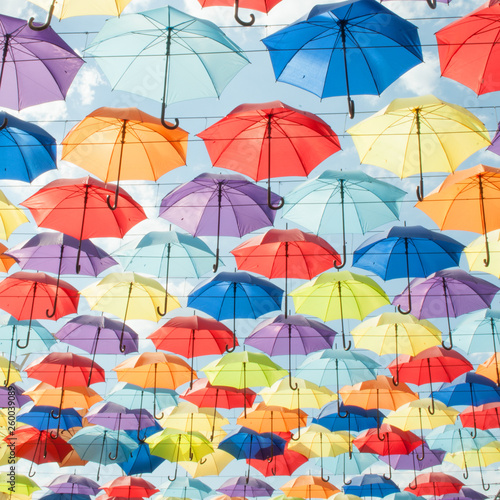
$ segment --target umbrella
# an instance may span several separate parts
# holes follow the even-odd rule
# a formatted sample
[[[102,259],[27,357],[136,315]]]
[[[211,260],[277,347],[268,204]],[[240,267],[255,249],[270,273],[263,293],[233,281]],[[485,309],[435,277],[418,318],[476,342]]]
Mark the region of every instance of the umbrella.
[[[123,342],[125,327],[125,320],[130,319],[143,319],[157,322],[161,317],[159,311],[165,300],[166,290],[154,279],[132,272],[110,273],[97,283],[88,286],[80,292],[89,302],[90,308],[111,313],[123,319],[123,323],[120,340],[120,351],[124,352],[126,348]],[[181,306],[175,297],[170,296],[169,311]]]
[[[490,260],[487,235],[489,230],[500,229],[500,220],[498,216],[497,203],[498,186],[500,182],[500,169],[487,166],[480,165],[451,174],[430,194],[416,204],[418,208],[431,217],[441,230],[455,229],[483,234],[485,241],[486,258],[483,263],[487,268]]]
[[[15,117],[4,112],[0,112],[0,122],[5,126],[0,125],[0,142],[5,160],[5,166],[1,174],[1,178],[25,181],[30,183],[44,172],[57,168],[56,161],[56,140],[50,134],[40,127]]]
[[[32,3],[39,6],[48,11],[48,17],[43,25],[34,24],[35,20],[32,16],[28,23],[31,29],[38,31],[46,29],[50,24],[53,15],[61,19],[75,16],[90,15],[112,15],[119,16],[122,11],[131,0],[90,0],[83,5],[73,0],[65,0],[61,1],[53,0],[28,0]]]
[[[353,233],[364,233],[381,225],[398,219],[402,199],[407,193],[391,184],[373,178],[361,171],[340,171],[326,170],[317,177],[300,185],[287,194],[283,211],[283,216],[309,229],[318,234],[343,233],[343,265],[334,264],[339,270],[346,262],[346,226]],[[341,209],[341,218],[339,219],[337,209],[338,204]]]
[[[11,258],[12,257],[5,255],[5,251],[9,249],[4,245],[0,243],[0,272],[4,272],[7,273],[14,264],[16,263],[15,259]]]
[[[327,481],[324,481],[321,477],[308,475],[302,475],[291,479],[279,488],[289,497],[293,496],[305,499],[318,498],[328,498],[339,492],[337,487]]]
[[[202,476],[207,476],[214,475],[219,476],[228,464],[234,460],[234,457],[222,450],[215,449],[214,452],[204,456],[199,462],[187,461],[178,463],[194,478]]]
[[[102,401],[102,397],[95,391],[91,388],[79,386],[73,387],[55,388],[46,382],[42,382],[22,393],[30,397],[36,405],[43,405],[50,406],[62,409],[69,408],[83,408],[87,409],[97,402]]]
[[[454,80],[470,88],[478,95],[499,90],[497,79],[497,67],[499,54],[496,46],[493,42],[498,34],[497,20],[500,7],[497,2],[490,1],[463,17],[447,25],[436,33],[440,63],[441,75]]]
[[[281,309],[283,290],[270,282],[244,272],[220,272],[219,274],[194,288],[188,295],[188,306],[203,311],[218,320],[233,318],[233,345],[230,349],[226,344],[226,352],[233,352],[237,344],[235,329],[236,318],[256,318],[266,313]]]
[[[296,229],[284,230],[272,229],[262,235],[255,236],[243,242],[230,252],[235,256],[238,269],[254,272],[270,278],[285,277],[285,319],[288,314],[287,300],[288,296],[288,278],[311,279],[318,274],[340,264],[340,257],[330,244],[318,236],[306,233]]]
[[[499,252],[498,246],[500,239],[500,229],[496,229],[488,232],[485,237],[481,236],[472,241],[465,247],[463,252],[466,256],[470,272],[473,271],[485,272],[493,275],[498,278],[500,278],[500,273],[499,262],[497,256]],[[485,268],[484,263],[487,256],[486,251],[488,250],[490,258],[489,266]],[[486,246],[486,238],[488,242]]]
[[[13,479],[11,479],[12,474],[2,471],[0,474],[0,491],[9,495],[15,494],[18,495],[23,495],[31,497],[32,493],[41,489],[36,483],[25,475],[16,473]]]
[[[164,121],[166,104],[192,99],[208,97],[218,97],[230,81],[249,62],[239,47],[234,43],[212,22],[191,16],[170,6],[158,9],[121,16],[121,18],[108,20],[86,51],[88,55],[94,56],[110,82],[113,89],[131,92],[162,102],[161,123],[168,128],[173,128]],[[155,78],[152,86],[143,84],[143,77],[156,67],[164,68],[163,79]],[[116,55],[118,50],[122,55],[117,62]],[[178,119],[174,127],[178,127]]]
[[[333,154],[340,150],[340,144],[337,136],[328,124],[314,114],[293,108],[279,101],[241,105],[234,109],[224,118],[197,135],[204,140],[213,166],[225,168],[245,174],[257,181],[268,178],[268,207],[276,211],[283,206],[284,199],[277,206],[271,203],[272,196],[270,182],[271,177],[293,176],[306,176],[320,163]]]
[[[199,238],[173,231],[152,231],[141,237],[121,246],[114,254],[120,261],[125,271],[136,271],[157,276],[165,276],[165,289],[168,290],[169,278],[173,270],[174,277],[181,277],[186,278],[193,277],[200,277],[212,269],[210,262],[215,256],[206,243]],[[167,304],[166,302],[162,316],[166,314]],[[172,260],[174,265],[170,266]],[[167,295],[165,300],[169,299]]]
[[[300,312],[314,315],[326,321],[341,319],[341,328],[344,350],[350,350],[351,342],[346,345],[344,326],[344,318],[362,319],[371,312],[389,303],[388,297],[375,281],[365,276],[345,271],[335,273],[327,272],[300,286],[289,294],[293,297],[296,313]]]
[[[395,226],[390,229],[368,239],[354,251],[353,260],[353,266],[373,272],[385,281],[392,279],[406,277],[409,291],[410,277],[426,277],[434,272],[451,267],[458,267],[464,246],[457,241],[438,232],[431,231],[421,226],[407,226],[399,227]],[[411,296],[408,295],[409,310],[404,312],[399,308],[400,313],[411,313]]]
[[[380,95],[382,91],[412,67],[422,62],[422,54],[416,26],[401,18],[380,4],[369,0],[347,0],[340,3],[315,6],[308,14],[294,23],[263,39],[264,43],[269,51],[276,79],[311,92],[321,98],[347,95],[350,117],[354,117],[354,104],[350,96],[362,94]]]
[[[68,494],[97,495],[99,488],[98,483],[82,475],[68,474],[64,474],[58,476],[50,482],[47,486],[53,493]]]
[[[452,1],[450,0],[427,0],[428,6],[433,9],[435,9],[437,5],[437,2],[439,2],[448,4]],[[410,500],[409,498],[404,496],[399,499],[396,495],[394,499],[395,500],[401,500],[405,499],[406,500]],[[381,2],[386,1],[388,0],[381,0]],[[410,498],[412,498],[416,495],[412,495],[414,496]]]
[[[99,489],[104,491],[110,496],[116,496],[128,498],[140,498],[149,497],[155,493],[160,492],[153,484],[140,477],[118,477],[101,486]]]
[[[500,381],[500,376],[498,358],[498,353],[494,352],[487,360],[482,363],[477,367],[476,372],[477,373],[486,377],[496,382],[500,386],[499,379]]]
[[[77,312],[79,300],[78,290],[68,283],[62,280],[58,280],[44,273],[17,272],[0,281],[0,308],[8,312],[18,320],[29,320],[28,333],[24,347],[17,340],[17,347],[23,349],[28,346],[30,337],[31,321],[36,318],[52,319],[56,320],[68,314]],[[51,308],[54,313],[49,317]]]
[[[441,465],[447,452],[439,449],[431,450],[424,440],[422,444],[422,457],[420,457],[418,448],[415,449],[408,454],[379,456],[380,460],[387,464],[395,470],[406,470],[413,471],[416,477],[417,471],[421,471],[431,467],[435,467]]]
[[[344,493],[362,496],[380,497],[382,498],[388,495],[399,492],[400,490],[392,480],[376,474],[363,474],[365,475],[355,476],[351,481],[351,483],[343,487]]]
[[[73,408],[61,409],[60,411],[57,407],[38,405],[34,405],[29,411],[20,413],[16,417],[19,422],[25,423],[39,430],[47,430],[57,428],[59,428],[65,431],[77,427],[82,427],[82,416]],[[60,435],[58,431],[56,434],[50,434],[54,437]],[[54,416],[58,416],[57,420]]]
[[[10,248],[7,254],[15,259],[22,269],[26,269],[56,273],[58,284],[61,274],[73,274],[74,272],[77,255],[80,254],[80,275],[96,276],[108,268],[118,264],[114,259],[103,250],[95,245],[89,240],[85,240],[80,243],[76,238],[60,233],[39,233],[27,241]],[[57,286],[54,301],[54,307],[51,313],[46,314],[49,318],[55,315],[59,287]]]
[[[222,323],[212,318],[205,318],[194,315],[192,316],[184,316],[172,318],[148,336],[147,338],[151,339],[157,349],[162,349],[192,359],[191,366],[194,375],[193,363],[194,357],[216,354],[223,354],[232,339],[233,333]],[[190,380],[190,389],[193,388],[193,379]]]
[[[20,110],[37,104],[64,99],[72,82],[84,61],[51,29],[41,32],[33,31],[23,19],[0,15],[0,37],[3,47],[3,53],[0,65],[0,79],[2,83],[0,94],[0,106]],[[7,124],[4,116],[3,127]],[[29,76],[36,74],[36,78]]]
[[[417,189],[417,196],[420,201],[423,197],[423,172],[452,172],[467,158],[478,150],[491,144],[489,134],[483,123],[474,115],[463,107],[443,101],[431,95],[417,97],[396,99],[380,111],[349,129],[362,163],[380,166],[397,174],[401,179],[416,174],[420,174],[420,183]]]
[[[109,194],[106,200],[109,208],[114,211],[117,207],[120,180],[148,180],[155,181],[164,174],[186,163],[187,143],[187,132],[181,129],[171,130],[164,128],[160,120],[136,108],[98,108],[71,129],[62,142],[63,147],[61,159],[74,163],[107,183],[116,181],[115,197],[112,203]]]
[[[266,405],[263,401],[252,406],[245,416],[244,412],[237,418],[237,424],[253,430],[259,433],[279,433],[277,434],[287,433],[297,427],[297,412],[281,406],[272,406]],[[307,425],[307,414],[299,410],[300,420],[303,426]]]
[[[202,500],[208,496],[214,494],[211,488],[202,481],[188,477],[179,477],[168,483],[166,487],[160,484],[161,492],[165,497],[186,498],[189,498],[193,500]]]
[[[271,356],[278,355],[288,354],[289,362],[289,373],[290,387],[293,389],[291,382],[291,358],[292,354],[308,354],[317,350],[332,347],[336,332],[324,324],[314,320],[306,318],[300,315],[295,315],[287,317],[286,312],[285,315],[279,315],[273,319],[265,320],[259,324],[245,340],[245,345],[249,345],[258,349]]]
[[[345,430],[357,432],[374,427],[385,417],[379,410],[373,409],[366,410],[357,406],[353,406],[339,405],[332,402],[322,407],[316,418],[312,418],[312,422],[322,425],[332,431],[336,431]]]
[[[254,9],[267,14],[272,8],[278,4],[281,0],[241,0],[241,6],[240,4],[240,0],[198,0],[202,7],[217,6],[230,6],[234,4],[235,9],[234,16],[235,20],[242,26],[250,26],[254,24],[255,18],[254,14],[250,14],[250,21],[245,21],[240,18],[239,13],[240,6],[242,8]]]
[[[7,240],[13,231],[22,224],[28,222],[28,219],[23,211],[9,201],[2,191],[0,191],[0,237],[5,240]]]
[[[128,230],[146,218],[144,211],[123,189],[119,189],[120,205],[120,210],[110,211],[106,201],[109,195],[114,194],[111,186],[88,176],[77,179],[58,179],[49,183],[27,199],[21,204],[29,209],[38,226],[57,230],[79,239],[80,244],[77,259],[76,272],[80,271],[79,259],[82,240],[94,237],[115,237],[122,238]]]
[[[489,307],[499,288],[486,280],[473,277],[461,269],[439,271],[426,278],[415,278],[410,284],[413,297],[413,307],[414,315],[418,318],[428,318],[443,317],[447,318],[450,345],[446,347],[442,341],[443,347],[448,350],[453,348],[450,316],[455,317],[470,312]],[[393,304],[407,307],[409,292],[405,291],[393,299]]]
[[[276,213],[266,205],[266,193],[265,189],[249,181],[239,174],[227,175],[202,173],[192,180],[182,184],[173,190],[162,199],[159,216],[175,224],[194,236],[216,236],[216,262],[214,266],[214,272],[218,270],[219,258],[219,236],[242,236],[257,229],[273,225]],[[278,196],[273,194],[272,201],[276,202]]]
[[[325,469],[336,475],[342,475],[344,485],[351,484],[351,480],[346,480],[346,475],[356,475],[360,474],[365,470],[378,461],[378,457],[376,455],[369,453],[361,453],[355,448],[351,447],[350,453],[344,453],[335,457],[324,457],[323,461]],[[321,459],[317,459],[317,461],[321,461]]]
[[[269,497],[274,492],[274,488],[264,481],[258,479],[245,476],[231,478],[224,482],[216,491],[227,495],[231,497]]]
[[[405,490],[406,491],[414,492],[417,496],[430,495],[438,496],[449,493],[458,493],[464,484],[453,476],[440,472],[431,472],[429,473],[423,473],[417,476],[409,485]]]
[[[473,427],[484,430],[500,428],[500,402],[491,402],[476,406],[475,407],[471,406],[462,411],[459,416],[462,424],[465,427]]]

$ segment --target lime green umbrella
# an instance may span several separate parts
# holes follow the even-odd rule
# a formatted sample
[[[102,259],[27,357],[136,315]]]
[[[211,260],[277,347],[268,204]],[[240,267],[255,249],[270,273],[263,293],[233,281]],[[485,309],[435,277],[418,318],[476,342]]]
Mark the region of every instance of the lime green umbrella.
[[[21,474],[10,474],[6,472],[0,472],[0,492],[2,492],[11,495],[11,494],[31,496],[33,492],[41,489],[35,482],[26,476]]]
[[[370,313],[379,308],[390,303],[389,299],[383,289],[373,280],[366,276],[352,273],[347,271],[324,273],[293,290],[290,294],[293,298],[296,312],[303,314],[310,314],[320,318],[325,321],[340,319],[344,350],[349,350],[351,346],[351,341],[346,345],[344,329],[344,318],[349,318],[362,320]]]

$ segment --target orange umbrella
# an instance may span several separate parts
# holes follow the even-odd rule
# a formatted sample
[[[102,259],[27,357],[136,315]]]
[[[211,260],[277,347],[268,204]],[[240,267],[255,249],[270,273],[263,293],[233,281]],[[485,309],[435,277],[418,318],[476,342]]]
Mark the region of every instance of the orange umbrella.
[[[495,352],[485,361],[477,367],[476,372],[478,374],[488,378],[496,383],[500,386],[500,353]]]
[[[487,234],[489,230],[500,229],[499,191],[500,187],[500,169],[480,164],[468,169],[454,172],[447,177],[443,183],[421,201],[416,204],[418,208],[431,217],[441,230],[453,229],[484,234],[485,242],[486,258],[483,262],[486,268],[489,264],[490,258]]]
[[[289,481],[279,488],[289,497],[298,497],[306,499],[317,498],[328,498],[335,494],[341,492],[338,488],[332,484],[323,480],[320,476],[303,475]]]
[[[88,409],[94,404],[103,400],[101,396],[95,391],[88,387],[70,387],[56,388],[45,382],[41,382],[22,394],[29,396],[34,401],[35,405],[52,406],[57,408],[60,404],[61,409],[72,408],[81,408]]]
[[[112,210],[116,208],[120,179],[137,180],[156,180],[170,170],[186,164],[187,143],[188,133],[179,127],[173,130],[164,127],[159,119],[147,114],[136,108],[113,108],[103,107],[92,112],[72,129],[63,140],[62,159],[72,162],[95,175],[105,182],[117,181],[115,199],[112,204],[108,198],[108,205]]]
[[[4,254],[4,252],[9,249],[4,245],[0,243],[0,272],[4,272],[6,273],[9,271],[10,267],[16,263],[16,260],[11,257]]]
[[[287,432],[298,427],[299,424],[305,426],[307,425],[307,414],[300,409],[296,410],[289,409],[281,406],[267,406],[264,401],[252,406],[252,409],[245,414],[244,412],[238,417],[237,424],[252,429],[259,433],[276,432]]]

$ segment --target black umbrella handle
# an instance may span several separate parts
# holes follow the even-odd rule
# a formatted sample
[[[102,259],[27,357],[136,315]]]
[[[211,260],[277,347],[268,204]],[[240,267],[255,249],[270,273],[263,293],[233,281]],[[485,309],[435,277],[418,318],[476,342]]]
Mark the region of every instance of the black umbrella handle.
[[[28,20],[28,24],[29,28],[35,31],[41,31],[47,29],[50,25],[53,16],[53,12],[55,7],[56,0],[53,0],[49,10],[48,12],[48,16],[45,22],[41,25],[34,25],[35,19],[36,18],[32,17]]]
[[[165,63],[164,88],[162,102],[161,117],[160,119],[162,124],[166,129],[171,130],[177,129],[179,125],[179,121],[176,117],[174,126],[165,121],[165,112],[166,106],[168,74],[171,44],[172,31],[173,27],[167,27],[167,37],[166,46]]]
[[[437,4],[437,0],[427,0],[428,6],[432,9],[436,9]]]
[[[234,18],[240,25],[245,26],[251,26],[255,23],[255,18],[254,14],[250,14],[250,21],[243,21],[239,16],[239,0],[235,0],[234,6],[235,6]]]
[[[8,120],[5,116],[1,124],[0,125],[0,130],[2,130],[6,128],[8,124]]]

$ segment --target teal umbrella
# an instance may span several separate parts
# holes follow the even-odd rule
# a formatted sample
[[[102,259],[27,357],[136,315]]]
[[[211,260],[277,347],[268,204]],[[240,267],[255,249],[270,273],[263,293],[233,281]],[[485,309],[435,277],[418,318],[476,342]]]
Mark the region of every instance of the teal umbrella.
[[[398,219],[402,199],[406,192],[388,183],[373,178],[361,171],[352,171],[348,172],[327,170],[314,179],[310,179],[293,190],[287,195],[283,211],[283,216],[309,229],[317,234],[324,234],[343,233],[343,264],[335,267],[340,268],[344,266],[346,261],[346,227],[350,233],[364,233],[381,225]]]
[[[330,472],[335,475],[342,475],[344,484],[350,484],[350,480],[346,480],[346,476],[363,474],[363,471],[375,464],[378,460],[378,456],[371,453],[361,453],[354,446],[351,453],[345,453],[332,457],[324,457],[323,460],[324,467]],[[320,458],[315,461],[319,465]]]
[[[175,277],[182,278],[198,278],[212,270],[212,265],[215,255],[210,249],[207,244],[197,237],[173,231],[154,231],[123,245],[112,254],[119,260],[126,271],[134,271],[160,277],[166,277],[166,290],[168,291],[169,278]],[[165,315],[167,308],[168,292],[165,297],[165,303],[164,312],[158,311],[161,316]],[[220,258],[218,264],[222,264]]]
[[[482,309],[467,314],[459,325],[454,331],[453,338],[455,346],[470,354],[474,353],[489,352],[500,352],[500,310]]]
[[[164,126],[175,129],[178,125],[178,119],[173,127],[164,121],[165,108],[168,104],[197,98],[218,97],[232,79],[249,61],[238,46],[234,43],[212,22],[191,16],[170,6],[109,19],[86,50],[86,54],[94,56],[114,89],[127,91],[162,102],[161,120]]]
[[[213,490],[207,485],[200,480],[188,477],[178,477],[168,483],[160,484],[160,493],[165,497],[173,497],[186,499],[186,498],[194,500],[203,500],[207,497],[214,494]]]

